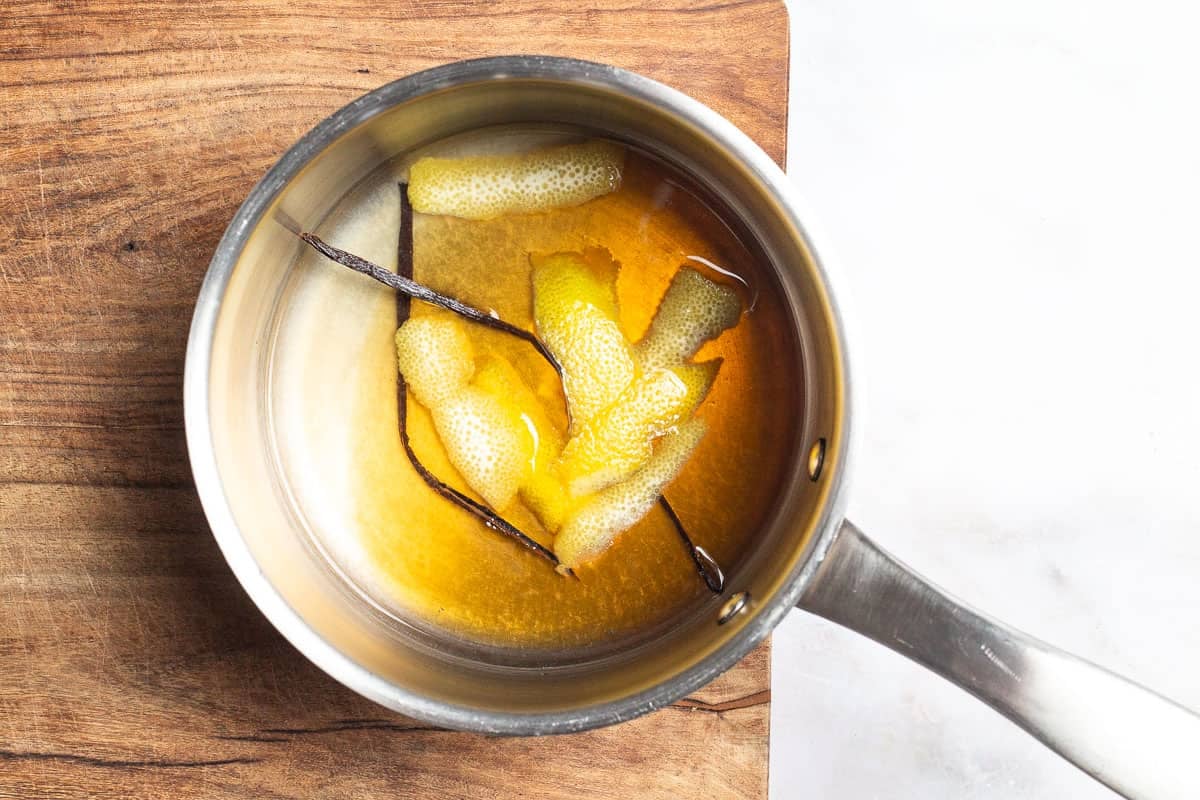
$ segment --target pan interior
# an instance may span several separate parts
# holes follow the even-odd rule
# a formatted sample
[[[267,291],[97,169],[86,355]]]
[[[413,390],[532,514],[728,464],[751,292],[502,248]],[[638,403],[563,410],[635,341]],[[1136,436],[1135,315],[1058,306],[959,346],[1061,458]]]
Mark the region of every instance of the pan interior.
[[[403,450],[397,429],[395,353],[396,303],[393,292],[314,253],[305,251],[293,267],[276,306],[272,341],[267,345],[268,423],[281,484],[317,553],[392,621],[493,664],[561,665],[588,661],[646,644],[698,613],[713,618],[735,587],[718,596],[706,588],[665,509],[655,509],[572,581],[555,573],[549,561],[496,534],[425,485]],[[616,287],[622,318],[632,340],[645,330],[667,283],[681,265],[736,286],[745,310],[739,323],[702,349],[696,361],[721,360],[717,381],[699,411],[708,432],[667,494],[691,538],[727,570],[736,570],[774,506],[795,446],[802,397],[796,375],[777,367],[795,360],[789,315],[773,277],[713,208],[716,201],[658,159],[635,148],[626,148],[621,188],[586,204],[547,213],[472,220],[417,214],[412,217],[415,279],[524,328],[531,328],[531,255],[604,247],[621,266]],[[400,186],[417,156],[515,152],[579,141],[583,131],[543,126],[492,127],[451,138],[382,164],[341,199],[315,229],[324,240],[394,269],[400,237]],[[464,327],[477,353],[504,358],[530,386],[544,392],[543,413],[565,425],[558,377],[525,341],[474,324]],[[405,426],[424,464],[461,491],[470,491],[444,456],[428,414],[409,398]],[[552,538],[519,501],[503,515],[550,547]],[[444,316],[444,312],[419,303],[406,314]]]

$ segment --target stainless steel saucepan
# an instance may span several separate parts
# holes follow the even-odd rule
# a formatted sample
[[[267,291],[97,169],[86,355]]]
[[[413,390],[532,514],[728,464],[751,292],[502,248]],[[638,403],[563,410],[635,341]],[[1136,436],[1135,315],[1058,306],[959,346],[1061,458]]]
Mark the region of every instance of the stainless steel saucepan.
[[[212,529],[234,572],[258,606],[293,644],[330,675],[373,701],[412,717],[451,728],[503,734],[567,733],[617,723],[657,709],[704,685],[752,650],[797,605],[858,631],[932,669],[989,704],[1097,779],[1132,798],[1200,798],[1200,778],[1192,761],[1200,751],[1200,719],[1180,705],[966,608],[880,549],[842,516],[849,465],[851,379],[828,265],[806,227],[809,218],[780,170],[748,137],[707,107],[654,81],[610,66],[547,57],[504,57],[449,64],[391,83],[352,102],[305,135],[265,176],[238,210],[217,248],[197,303],[187,352],[185,403],[188,443],[195,479]],[[794,321],[791,363],[778,364],[793,375],[803,397],[793,464],[754,550],[729,570],[727,595],[713,599],[650,645],[595,660],[513,666],[411,635],[365,601],[301,532],[287,482],[272,455],[272,419],[267,402],[272,329],[301,245],[276,219],[279,212],[312,229],[347,191],[384,161],[444,137],[501,123],[564,123],[643,147],[679,167],[723,201],[767,264]]]

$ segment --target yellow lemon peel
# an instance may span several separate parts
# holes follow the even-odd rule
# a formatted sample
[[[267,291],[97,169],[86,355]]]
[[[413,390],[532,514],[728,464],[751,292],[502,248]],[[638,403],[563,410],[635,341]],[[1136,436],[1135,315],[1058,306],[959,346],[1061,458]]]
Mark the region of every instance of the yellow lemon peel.
[[[497,357],[483,356],[478,368],[469,336],[458,319],[443,317],[416,317],[405,322],[395,334],[399,367],[416,399],[430,411],[437,432],[448,457],[465,482],[493,508],[501,512],[511,504],[521,486],[527,482],[539,460],[549,466],[561,446],[561,438],[544,414],[535,420],[528,409],[541,408],[510,365]],[[525,395],[515,388],[525,388]]]
[[[725,330],[734,326],[740,317],[741,303],[737,293],[730,288],[709,280],[694,269],[683,267],[677,272],[662,299],[647,333],[635,348],[636,358],[644,370],[676,364],[690,359],[707,340],[715,338]]]
[[[560,471],[572,495],[577,496],[597,491],[628,477],[650,459],[653,441],[679,422],[690,417],[709,390],[721,363],[719,359],[699,364],[683,364],[670,369],[662,368],[643,375],[626,389],[614,403],[587,423],[569,442],[563,451]]]
[[[474,386],[468,386],[430,409],[436,429],[451,462],[469,485],[494,509],[501,512],[511,504],[520,486],[528,477],[534,449],[533,438],[523,423],[519,409]]]
[[[486,354],[476,359],[476,370],[471,383],[495,398],[519,411],[523,424],[535,440],[535,445],[530,468],[535,472],[547,470],[559,456],[563,447],[563,436],[544,406],[510,362],[498,355]]]
[[[626,481],[609,487],[591,497],[577,508],[566,520],[555,538],[554,551],[563,566],[574,568],[604,552],[620,534],[641,520],[654,506],[664,488],[681,470],[705,432],[705,423],[699,419],[692,419],[662,437],[658,442],[651,457],[644,467]]]
[[[450,215],[470,219],[486,219],[508,214],[537,212],[577,205],[616,190],[620,184],[624,160],[624,148],[611,142],[590,141],[538,150],[522,154],[419,159],[410,168],[408,194],[414,209],[421,213]]]
[[[576,429],[614,402],[633,380],[636,370],[631,347],[619,326],[615,288],[618,267],[605,250],[592,248],[582,253],[558,253],[530,259],[533,266],[534,312],[538,335],[563,366],[564,388],[572,419],[572,427]]]
[[[396,331],[395,340],[399,369],[416,398],[422,405],[431,408],[466,385],[474,372],[474,349],[463,325],[454,317],[426,316],[409,319]]]
[[[598,556],[619,533],[640,520],[686,459],[699,437],[691,417],[710,390],[721,364],[720,358],[699,364],[689,361],[704,343],[737,323],[742,308],[737,293],[686,267],[673,278],[642,341],[632,347],[619,328],[616,295],[616,265],[605,251],[589,250],[582,253],[562,253],[532,258],[535,318],[540,336],[564,368],[564,381],[573,424],[556,471],[558,485],[546,475],[531,506],[549,530],[558,530],[554,551],[568,567]],[[670,462],[669,455],[681,452],[680,462]],[[674,438],[684,429],[691,432],[682,439]],[[679,441],[692,441],[680,451]]]

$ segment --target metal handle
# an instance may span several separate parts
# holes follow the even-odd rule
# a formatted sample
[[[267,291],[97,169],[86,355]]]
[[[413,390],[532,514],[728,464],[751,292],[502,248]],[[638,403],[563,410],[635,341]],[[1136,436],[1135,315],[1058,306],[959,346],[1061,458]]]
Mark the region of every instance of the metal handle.
[[[1122,795],[1139,800],[1200,799],[1200,716],[1147,689],[984,616],[953,599],[878,547],[851,523],[845,522],[798,605],[875,640],[940,674],[1006,716],[1063,757]]]

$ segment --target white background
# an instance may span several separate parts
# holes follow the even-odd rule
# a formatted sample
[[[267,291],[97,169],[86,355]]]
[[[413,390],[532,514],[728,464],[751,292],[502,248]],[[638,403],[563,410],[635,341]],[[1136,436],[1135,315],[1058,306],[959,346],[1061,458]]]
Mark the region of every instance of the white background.
[[[1200,27],[1189,3],[792,0],[789,171],[806,202],[844,304],[854,362],[858,437],[850,516],[885,547],[968,603],[1200,709],[1200,190]],[[883,648],[800,611],[786,619],[774,639],[771,787],[772,798],[1115,798],[983,705]],[[1104,697],[1096,697],[1096,725],[1121,724],[1104,718]]]

